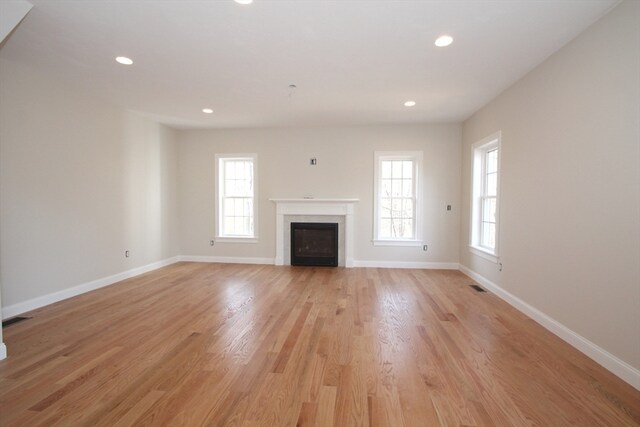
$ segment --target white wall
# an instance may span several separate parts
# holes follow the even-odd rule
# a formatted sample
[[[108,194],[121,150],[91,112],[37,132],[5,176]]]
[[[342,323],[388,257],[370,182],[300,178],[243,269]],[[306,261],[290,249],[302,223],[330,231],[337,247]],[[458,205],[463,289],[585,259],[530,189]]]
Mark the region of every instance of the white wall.
[[[177,220],[177,156],[174,131],[139,116],[108,105],[71,87],[49,79],[44,73],[3,59],[0,63],[0,234],[0,281],[2,288],[2,303],[6,307],[174,256],[178,255]],[[131,258],[125,258],[123,252],[131,250]]]
[[[622,4],[465,122],[463,128],[461,263],[635,368],[640,368],[640,184],[640,2],[629,1]],[[468,253],[471,150],[471,143],[502,129],[502,160],[500,248],[504,269],[500,274],[496,265]]]
[[[309,195],[319,198],[359,198],[360,202],[355,207],[355,259],[361,261],[458,262],[460,177],[460,125],[417,125],[413,126],[370,126],[244,130],[212,130],[179,132],[181,247],[184,256],[217,256],[275,258],[275,206],[268,198],[295,198]],[[373,214],[373,163],[375,150],[422,150],[424,154],[424,216],[424,241],[430,245],[426,253],[419,247],[406,248],[376,247],[372,246]],[[208,240],[213,239],[215,230],[215,153],[257,153],[259,165],[259,244],[218,243],[212,248]],[[313,157],[317,158],[318,165],[310,166],[308,160]],[[453,211],[446,212],[446,204],[453,204]]]

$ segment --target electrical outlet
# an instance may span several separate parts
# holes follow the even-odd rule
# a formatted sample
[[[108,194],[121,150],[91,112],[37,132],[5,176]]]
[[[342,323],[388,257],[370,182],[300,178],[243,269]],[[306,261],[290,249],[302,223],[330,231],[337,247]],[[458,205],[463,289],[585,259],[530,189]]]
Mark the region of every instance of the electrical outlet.
[[[209,246],[214,246],[215,243],[214,240],[210,240],[209,244],[211,245]]]
[[[426,245],[423,245],[423,251],[427,251],[428,249],[428,245],[424,244]]]
[[[447,205],[447,211],[451,211],[452,210],[452,206],[451,205]]]
[[[130,252],[131,251],[127,250],[125,252],[125,257],[128,258],[130,257]]]
[[[500,273],[503,269],[503,266],[501,262],[498,263],[499,269]]]

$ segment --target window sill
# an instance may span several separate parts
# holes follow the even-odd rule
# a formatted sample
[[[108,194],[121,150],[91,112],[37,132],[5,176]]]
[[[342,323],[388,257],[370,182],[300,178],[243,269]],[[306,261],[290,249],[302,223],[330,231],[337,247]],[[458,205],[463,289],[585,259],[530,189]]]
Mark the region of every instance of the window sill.
[[[498,263],[498,256],[495,254],[490,252],[486,249],[477,246],[471,245],[469,245],[469,250],[471,253],[476,255],[482,258],[490,261],[494,263]]]
[[[216,237],[215,242],[216,243],[258,243],[258,239],[255,237]]]
[[[422,241],[410,240],[372,240],[374,246],[385,246],[408,247],[418,247],[423,245]]]

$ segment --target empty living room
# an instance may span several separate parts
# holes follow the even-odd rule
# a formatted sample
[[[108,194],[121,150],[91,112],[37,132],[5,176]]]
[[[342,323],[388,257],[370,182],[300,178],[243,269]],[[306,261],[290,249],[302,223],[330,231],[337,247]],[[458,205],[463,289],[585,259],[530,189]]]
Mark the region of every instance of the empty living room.
[[[0,427],[72,426],[401,427],[461,426],[640,426],[640,0],[0,0]]]

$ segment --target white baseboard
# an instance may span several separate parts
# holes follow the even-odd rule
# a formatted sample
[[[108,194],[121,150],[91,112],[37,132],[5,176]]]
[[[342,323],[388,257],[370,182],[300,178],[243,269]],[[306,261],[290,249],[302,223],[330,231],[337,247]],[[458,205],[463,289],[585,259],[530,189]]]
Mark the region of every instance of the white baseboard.
[[[210,256],[180,256],[180,261],[191,262],[216,263],[244,264],[260,264],[273,265],[275,260],[272,258],[242,257],[211,256]]]
[[[635,388],[640,390],[640,371],[587,339],[578,334],[544,313],[515,296],[494,283],[463,265],[459,265],[459,270],[499,297],[577,349],[620,378]]]
[[[422,269],[439,269],[458,270],[459,266],[459,263],[435,262],[418,262],[396,261],[378,261],[354,260],[354,267],[386,268]]]
[[[4,343],[0,343],[0,360],[2,360],[6,358],[7,356],[7,351],[6,346]]]
[[[115,283],[180,261],[180,257],[175,257],[152,263],[110,276],[85,283],[77,286],[53,293],[34,298],[26,301],[8,306],[2,308],[2,318],[5,319],[69,298],[97,289],[110,285]]]

